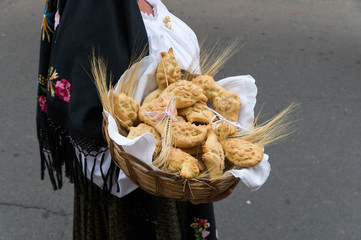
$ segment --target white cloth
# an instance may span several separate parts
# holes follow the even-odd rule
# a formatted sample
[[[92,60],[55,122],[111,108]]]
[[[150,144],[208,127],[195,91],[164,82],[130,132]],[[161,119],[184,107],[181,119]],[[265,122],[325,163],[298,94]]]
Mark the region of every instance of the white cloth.
[[[197,38],[193,31],[183,22],[168,11],[164,4],[159,0],[147,0],[153,7],[154,15],[149,15],[142,13],[143,20],[147,31],[149,43],[149,56],[145,57],[142,61],[144,63],[138,73],[139,82],[134,99],[141,103],[145,96],[155,89],[157,85],[154,77],[157,65],[160,60],[160,52],[168,51],[172,46],[176,58],[182,69],[193,71],[199,71],[199,46]],[[254,79],[250,76],[237,76],[218,81],[217,83],[227,89],[238,93],[241,99],[242,105],[239,118],[239,123],[244,127],[248,129],[252,127],[254,116],[253,111],[256,101],[257,90]],[[155,169],[152,163],[152,155],[155,148],[155,138],[150,134],[145,134],[132,140],[124,137],[119,134],[114,119],[107,113],[108,119],[108,130],[110,138],[114,140],[117,144],[122,145],[125,151],[144,161]],[[234,171],[231,171],[233,175],[240,178],[250,190],[255,190],[262,186],[267,179],[270,171],[270,165],[266,154],[262,161],[256,167]],[[93,176],[93,182],[101,188],[104,184],[100,168],[105,175],[108,171],[111,161],[110,150],[105,151],[105,158],[102,166],[100,166],[101,158],[99,155],[96,159],[96,164]],[[120,188],[118,193],[117,187],[114,183],[111,193],[118,197],[123,197],[139,187],[129,180],[121,170],[117,181]],[[91,164],[87,164],[87,169],[83,169],[89,178],[92,168]],[[169,15],[170,29],[166,27],[163,21]],[[84,162],[85,157],[82,153],[80,160]],[[123,79],[123,74],[119,82]]]
[[[148,15],[145,13],[141,12],[148,36],[149,46],[149,55],[156,57],[157,60],[160,61],[160,52],[168,52],[169,48],[173,48],[174,54],[182,69],[193,71],[198,69],[199,65],[199,54],[200,52],[198,40],[195,34],[190,27],[181,20],[168,11],[165,5],[159,0],[147,0],[153,7],[153,11],[154,15]],[[168,16],[170,29],[166,27],[166,23],[164,21]]]

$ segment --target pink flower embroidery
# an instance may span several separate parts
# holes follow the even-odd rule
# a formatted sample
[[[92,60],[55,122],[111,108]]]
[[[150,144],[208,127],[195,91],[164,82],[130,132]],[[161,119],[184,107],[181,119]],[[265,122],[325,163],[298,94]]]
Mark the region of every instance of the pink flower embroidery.
[[[70,103],[70,90],[71,86],[69,82],[65,79],[61,79],[63,80],[58,81],[55,86],[55,92],[58,97],[66,102]]]
[[[60,15],[58,10],[55,15],[55,16],[54,30],[56,30],[56,29],[59,24],[60,20]]]
[[[194,229],[195,237],[196,237],[195,240],[204,240],[210,235],[210,231],[206,231],[210,229],[207,228],[210,228],[210,224],[207,219],[202,219],[194,217],[194,222],[190,224],[190,227]]]
[[[47,112],[47,109],[46,100],[45,96],[40,96],[38,100],[39,104],[41,108],[41,111],[46,112]]]
[[[206,238],[210,233],[209,231],[203,230],[202,233],[202,238]]]

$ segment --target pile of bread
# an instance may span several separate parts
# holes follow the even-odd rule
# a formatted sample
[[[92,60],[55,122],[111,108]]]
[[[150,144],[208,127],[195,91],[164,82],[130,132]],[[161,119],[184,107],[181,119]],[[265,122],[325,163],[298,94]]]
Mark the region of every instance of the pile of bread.
[[[263,158],[262,148],[252,143],[236,138],[229,137],[238,132],[237,126],[231,122],[238,122],[238,116],[241,105],[240,99],[238,95],[217,85],[212,77],[207,75],[199,75],[191,80],[182,80],[180,66],[176,61],[172,48],[169,52],[161,52],[161,60],[158,65],[156,76],[158,88],[149,94],[143,101],[141,105],[132,98],[127,96],[123,93],[115,94],[113,98],[116,118],[120,126],[126,129],[128,133],[127,137],[133,139],[146,133],[152,134],[156,140],[156,147],[153,155],[154,159],[162,149],[162,139],[164,132],[164,121],[160,121],[150,117],[150,113],[164,113],[169,106],[169,102],[173,100],[175,104],[172,114],[172,145],[167,164],[167,170],[179,175],[184,178],[196,178],[204,171],[211,180],[223,175],[227,159],[233,166],[250,167],[257,165]],[[220,115],[229,121],[219,121]],[[207,107],[208,103],[212,108]]]

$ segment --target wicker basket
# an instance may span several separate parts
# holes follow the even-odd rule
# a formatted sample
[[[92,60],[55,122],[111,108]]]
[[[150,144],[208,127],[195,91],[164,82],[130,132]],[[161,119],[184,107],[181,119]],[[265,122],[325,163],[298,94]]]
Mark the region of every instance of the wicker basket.
[[[141,160],[125,152],[122,147],[116,144],[108,135],[108,124],[107,117],[103,114],[104,119],[103,126],[103,132],[111,153],[112,158],[115,163],[125,174],[128,178],[145,191],[153,195],[181,201],[198,200],[202,200],[215,197],[233,187],[239,182],[239,178],[235,178],[232,174],[227,173],[221,178],[212,181],[206,178],[186,179],[159,171],[155,171]]]

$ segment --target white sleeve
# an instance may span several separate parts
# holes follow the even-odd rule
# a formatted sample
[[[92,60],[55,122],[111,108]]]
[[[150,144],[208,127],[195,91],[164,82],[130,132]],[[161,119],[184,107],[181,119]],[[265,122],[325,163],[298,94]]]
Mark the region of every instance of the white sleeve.
[[[165,5],[159,0],[151,0],[150,2],[153,6],[154,15],[148,15],[142,12],[143,19],[148,36],[149,46],[149,54],[160,60],[160,52],[168,52],[169,48],[173,48],[175,56],[182,69],[189,70],[199,70],[199,56],[200,52],[198,40],[194,32],[188,25],[168,11]],[[168,19],[169,26],[165,24],[165,19]]]
[[[101,188],[103,188],[104,183],[102,173],[106,175],[107,174],[112,160],[111,157],[110,150],[108,149],[103,153],[99,154],[95,157],[95,165],[93,174],[92,179],[94,184]],[[117,184],[113,184],[111,191],[111,194],[116,196],[120,198],[128,194],[137,188],[139,186],[135,185],[129,178],[128,179],[122,170],[121,169],[117,180]],[[76,154],[81,157],[80,160],[78,156],[78,160],[82,162],[83,167],[82,171],[89,179],[92,173],[93,167],[93,163],[89,165],[89,161],[85,166],[85,160],[86,158],[84,154],[79,152],[80,151],[75,147]],[[102,165],[101,163],[103,154],[104,154],[104,159]],[[119,185],[119,191],[117,190]]]

